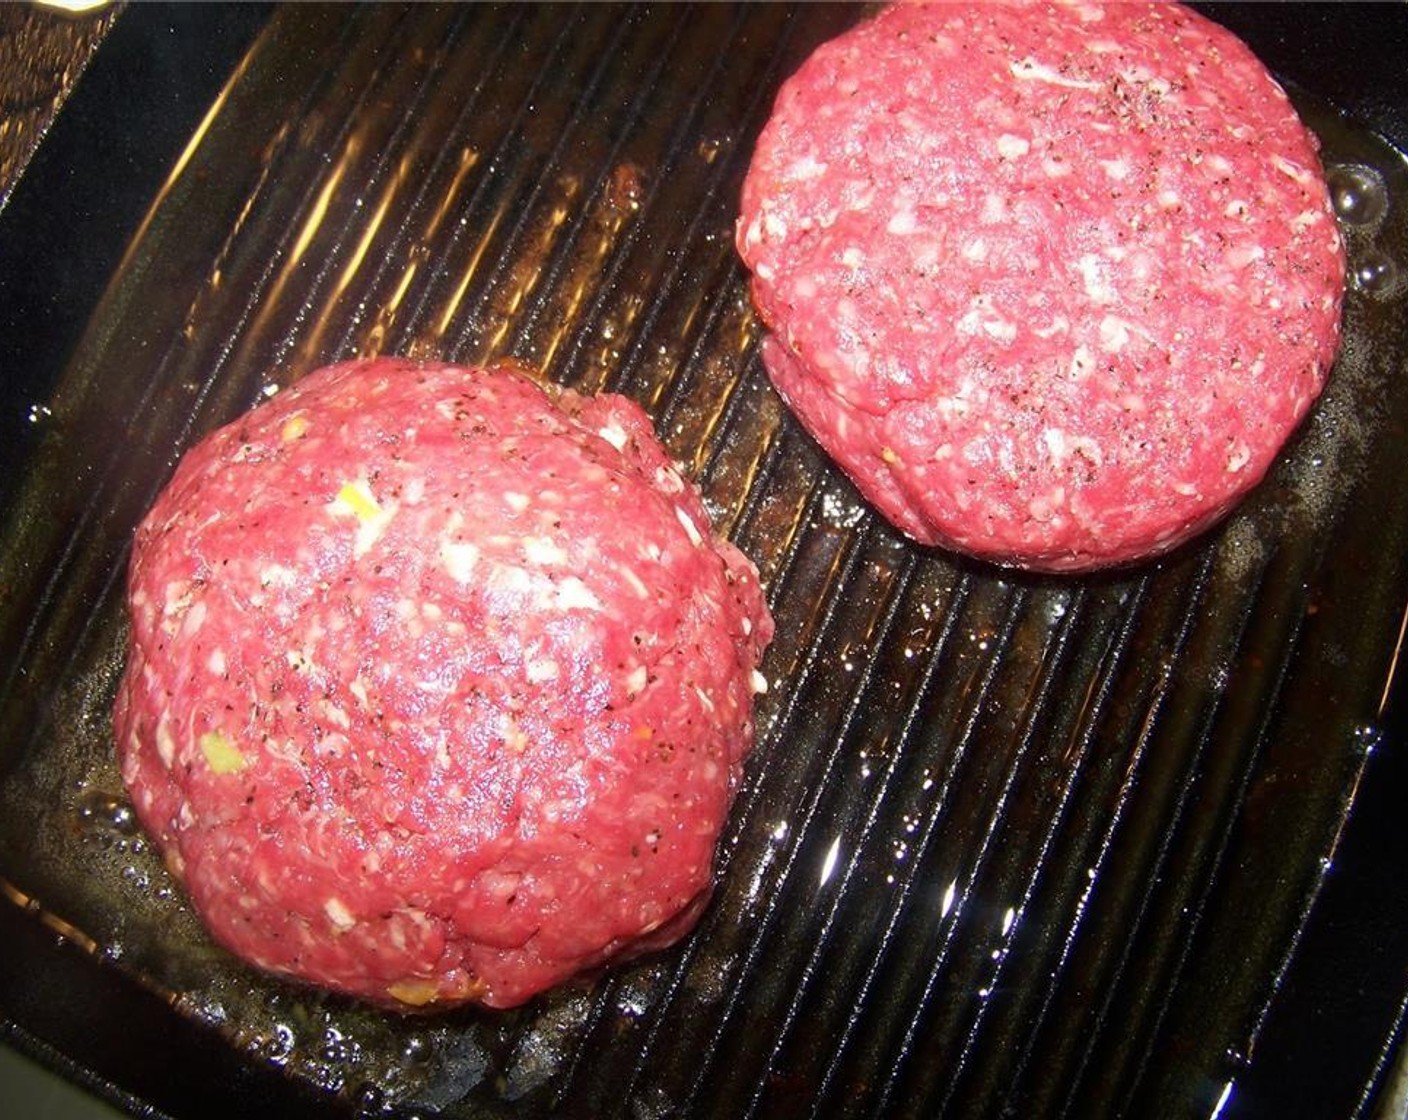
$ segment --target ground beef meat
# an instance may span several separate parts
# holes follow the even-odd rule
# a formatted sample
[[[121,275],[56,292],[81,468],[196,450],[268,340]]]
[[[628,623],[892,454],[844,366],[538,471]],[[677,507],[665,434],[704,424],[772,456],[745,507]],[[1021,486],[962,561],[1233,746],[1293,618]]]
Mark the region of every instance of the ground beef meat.
[[[712,533],[699,495],[669,461],[641,410],[623,398],[555,393],[516,373],[380,359],[324,368],[209,437],[188,453],[137,532],[129,573],[130,653],[114,716],[122,772],[139,815],[217,940],[256,966],[394,1007],[516,1004],[576,972],[685,933],[710,889],[713,850],[751,740],[758,660],[773,631],[752,564]]]
[[[1166,551],[1212,523],[1259,480],[1318,395],[1337,348],[1345,259],[1312,139],[1282,91],[1247,48],[1221,27],[1176,4],[983,4],[892,7],[816,51],[782,88],[745,180],[736,243],[752,274],[753,301],[771,331],[762,352],[771,379],[803,423],[882,512],[911,537],[1010,564],[1065,571],[1123,562]]]

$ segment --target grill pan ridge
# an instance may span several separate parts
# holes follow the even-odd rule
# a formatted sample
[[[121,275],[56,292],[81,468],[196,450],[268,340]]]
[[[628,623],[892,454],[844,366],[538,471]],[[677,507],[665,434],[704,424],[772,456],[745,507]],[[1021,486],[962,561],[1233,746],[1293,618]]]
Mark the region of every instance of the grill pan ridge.
[[[1396,149],[1311,89],[1292,86],[1341,197],[1352,270],[1344,354],[1323,400],[1266,482],[1221,529],[1158,563],[1074,580],[1005,572],[908,544],[872,513],[787,414],[762,374],[756,321],[731,241],[739,182],[778,83],[814,46],[860,17],[852,6],[292,6],[275,10],[157,196],[71,353],[33,442],[14,458],[0,533],[0,905],[25,953],[47,953],[33,928],[60,933],[69,952],[161,1001],[153,1029],[189,1032],[209,1069],[242,1069],[227,1106],[377,1116],[1077,1117],[1258,1115],[1270,1090],[1263,1071],[1301,977],[1362,799],[1400,752],[1393,674],[1408,588],[1407,396],[1397,383],[1408,347],[1408,170]],[[677,947],[505,1013],[398,1018],[254,975],[211,944],[133,824],[111,756],[110,708],[126,634],[120,595],[130,533],[181,454],[198,436],[328,360],[376,352],[479,362],[511,356],[558,383],[632,395],[704,493],[718,526],[756,560],[777,621],[753,756],[721,843],[716,893],[697,931]],[[1379,1052],[1356,1056],[1322,1093],[1328,1115],[1372,1116],[1388,1072]],[[117,1073],[85,1073],[69,1069],[132,1110],[204,1115],[186,1082],[131,1095]],[[1400,1025],[1408,944],[1388,933],[1392,977],[1364,1027],[1386,1054]],[[0,990],[7,1035],[43,1052],[50,1022],[9,974]]]

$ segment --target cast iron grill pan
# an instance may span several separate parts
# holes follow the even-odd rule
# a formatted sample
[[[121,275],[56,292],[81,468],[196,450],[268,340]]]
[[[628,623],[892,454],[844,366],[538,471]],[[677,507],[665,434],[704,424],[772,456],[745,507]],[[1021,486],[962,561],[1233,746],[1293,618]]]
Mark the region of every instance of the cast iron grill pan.
[[[1392,747],[1390,686],[1405,598],[1404,355],[1405,167],[1394,148],[1308,90],[1294,89],[1341,198],[1353,274],[1345,351],[1325,398],[1261,490],[1219,531],[1159,563],[1078,580],[1020,576],[911,546],[874,515],[787,415],[767,384],[730,227],[751,144],[780,81],[814,45],[855,21],[854,8],[706,7],[291,7],[275,13],[165,182],[81,336],[11,481],[0,547],[0,890],[112,971],[156,994],[255,1078],[264,1105],[408,1116],[1054,1117],[1238,1115],[1238,1094],[1326,882],[1368,760]],[[328,360],[377,352],[474,362],[514,356],[560,384],[625,392],[647,407],[664,442],[703,487],[718,525],[757,561],[778,622],[755,752],[722,842],[717,893],[697,932],[675,949],[508,1012],[400,1019],[253,974],[210,943],[135,827],[112,761],[108,719],[125,637],[120,595],[130,533],[185,448],[201,434]],[[1364,1069],[1335,1108],[1365,1115],[1384,1071]]]

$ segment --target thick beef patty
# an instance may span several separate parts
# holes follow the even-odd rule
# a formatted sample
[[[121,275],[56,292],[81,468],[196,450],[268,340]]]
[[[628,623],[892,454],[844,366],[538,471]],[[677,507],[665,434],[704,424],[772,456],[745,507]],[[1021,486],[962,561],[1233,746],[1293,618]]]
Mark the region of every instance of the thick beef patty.
[[[1118,563],[1165,551],[1209,525],[1259,480],[1319,393],[1337,348],[1345,260],[1312,138],[1275,82],[1246,47],[1221,27],[1176,4],[984,4],[892,7],[816,51],[781,90],[744,185],[737,245],[752,274],[753,301],[771,331],[762,353],[773,382],[800,419],[880,510],[911,537],[1001,562],[1062,571]]]
[[[391,1006],[512,1005],[587,967],[674,939],[689,928],[710,887],[713,850],[751,740],[758,660],[773,631],[752,564],[712,533],[699,495],[669,461],[642,411],[622,397],[555,394],[514,373],[378,359],[324,368],[190,450],[137,532],[129,576],[130,654],[114,717],[122,771],[139,814],[216,938],[253,965]]]

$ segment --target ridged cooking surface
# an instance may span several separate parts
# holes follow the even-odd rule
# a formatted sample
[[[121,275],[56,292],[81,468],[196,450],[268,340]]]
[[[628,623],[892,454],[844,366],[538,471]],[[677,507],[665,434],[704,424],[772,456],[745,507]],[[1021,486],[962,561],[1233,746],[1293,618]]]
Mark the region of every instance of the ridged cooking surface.
[[[1326,398],[1270,480],[1223,530],[1157,565],[1082,580],[1021,577],[911,546],[871,513],[790,419],[764,379],[731,225],[748,149],[779,81],[813,45],[856,18],[842,8],[291,7],[276,15],[162,193],[72,360],[0,541],[1,725],[0,872],[16,902],[33,897],[77,939],[163,992],[251,1055],[328,1090],[329,1106],[455,1116],[1071,1116],[1209,1114],[1246,1059],[1332,849],[1376,726],[1398,625],[1408,511],[1394,479],[1406,409],[1390,381],[1401,360],[1404,169],[1392,151],[1307,101],[1338,187],[1357,278],[1347,311],[1348,347]],[[319,364],[356,353],[400,353],[473,362],[512,355],[560,383],[631,394],[706,494],[718,525],[757,561],[778,622],[754,756],[722,842],[717,894],[697,933],[675,949],[515,1012],[400,1020],[253,976],[210,945],[133,826],[113,764],[107,718],[125,639],[120,586],[130,531],[192,439]]]

